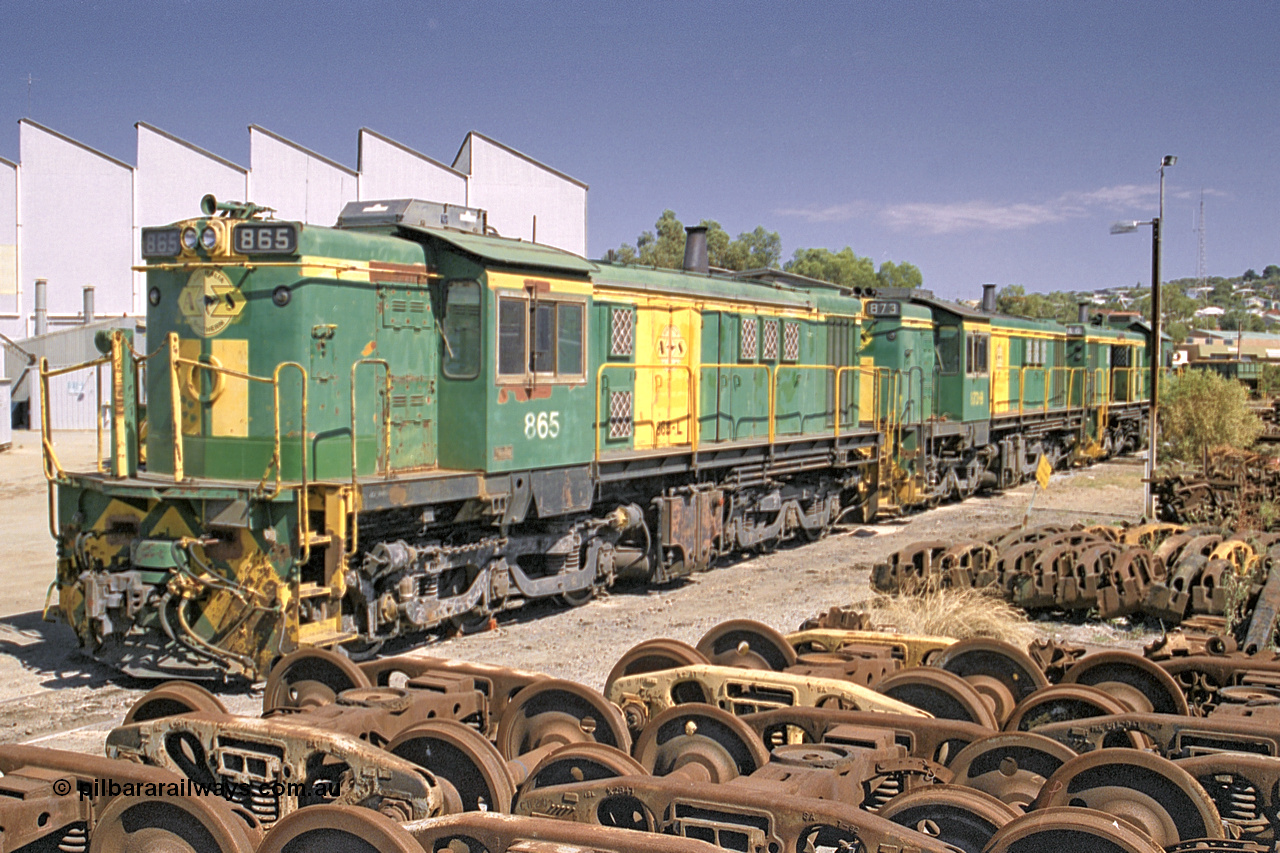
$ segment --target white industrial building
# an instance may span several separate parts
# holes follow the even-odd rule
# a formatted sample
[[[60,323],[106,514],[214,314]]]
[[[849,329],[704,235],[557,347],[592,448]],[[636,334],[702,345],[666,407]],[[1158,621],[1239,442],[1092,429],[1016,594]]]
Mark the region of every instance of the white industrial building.
[[[97,319],[145,315],[143,274],[131,270],[140,263],[140,229],[198,215],[200,198],[208,192],[224,200],[246,200],[275,209],[278,217],[331,227],[346,202],[409,197],[487,209],[489,225],[503,236],[539,242],[585,256],[588,185],[481,134],[469,132],[450,166],[366,128],[358,132],[356,166],[354,170],[255,124],[249,127],[250,166],[241,166],[144,122],[137,123],[136,166],[122,161],[47,127],[23,118],[19,123],[19,163],[0,158],[0,334],[5,342],[5,373],[13,383],[13,401],[22,406],[31,396],[33,357],[47,354],[53,362],[86,344],[55,333],[86,322],[86,305]],[[58,427],[83,427],[99,415],[95,384],[87,374],[60,379],[68,388],[66,406],[50,406]],[[47,334],[22,343],[36,334],[36,280],[46,281]],[[84,288],[94,288],[88,300]]]
[[[469,132],[450,166],[369,129],[358,131],[356,169],[344,166],[258,125],[249,126],[250,166],[241,166],[146,123],[138,122],[136,165],[125,163],[52,129],[23,118],[19,123],[19,163],[0,159],[0,333],[14,340],[34,335],[34,281],[47,280],[49,330],[83,322],[82,288],[92,286],[97,317],[144,314],[142,277],[130,268],[141,263],[139,229],[197,215],[200,197],[210,192],[222,199],[247,200],[276,209],[278,217],[332,226],[347,201],[412,197],[487,209],[489,224],[502,235],[547,244],[579,254],[586,253],[588,185],[481,134]]]

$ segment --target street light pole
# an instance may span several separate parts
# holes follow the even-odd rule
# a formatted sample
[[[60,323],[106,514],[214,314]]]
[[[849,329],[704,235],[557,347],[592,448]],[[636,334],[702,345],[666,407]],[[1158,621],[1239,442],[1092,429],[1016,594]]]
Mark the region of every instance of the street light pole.
[[[1151,298],[1152,318],[1149,358],[1150,380],[1149,403],[1149,443],[1146,474],[1144,486],[1144,512],[1148,519],[1154,521],[1156,517],[1155,497],[1152,488],[1157,465],[1159,376],[1162,363],[1162,317],[1160,295],[1161,284],[1162,230],[1164,215],[1165,181],[1165,168],[1175,165],[1177,156],[1165,155],[1160,166],[1159,201],[1158,215],[1152,222],[1153,243],[1152,256],[1152,294]]]
[[[1156,513],[1155,501],[1152,489],[1157,459],[1158,411],[1158,384],[1162,353],[1162,316],[1160,300],[1162,229],[1164,206],[1164,170],[1177,162],[1177,156],[1165,155],[1160,166],[1159,204],[1158,216],[1149,221],[1125,221],[1114,223],[1111,228],[1111,234],[1133,233],[1141,225],[1152,225],[1152,255],[1151,334],[1148,344],[1149,378],[1149,443],[1144,484],[1144,514],[1153,521]]]

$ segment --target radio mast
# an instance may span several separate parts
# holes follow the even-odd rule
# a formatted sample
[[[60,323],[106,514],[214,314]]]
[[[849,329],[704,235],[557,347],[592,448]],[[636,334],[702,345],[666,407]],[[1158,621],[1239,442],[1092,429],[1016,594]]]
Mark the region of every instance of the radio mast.
[[[1198,236],[1198,264],[1197,269],[1198,285],[1202,287],[1206,285],[1207,277],[1205,243],[1205,219],[1204,194],[1202,189],[1200,200],[1197,232]]]

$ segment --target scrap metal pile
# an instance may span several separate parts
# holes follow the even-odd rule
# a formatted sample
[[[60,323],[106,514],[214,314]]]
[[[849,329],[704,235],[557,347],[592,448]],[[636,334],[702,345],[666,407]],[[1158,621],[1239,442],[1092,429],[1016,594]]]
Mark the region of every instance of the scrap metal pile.
[[[1200,469],[1164,472],[1153,481],[1152,490],[1158,501],[1161,520],[1172,523],[1248,526],[1270,529],[1280,523],[1280,505],[1275,504],[1275,496],[1280,493],[1280,460],[1276,456],[1226,448],[1207,455]]]
[[[324,650],[305,650],[284,658],[271,673],[259,717],[230,715],[217,697],[190,683],[167,683],[144,696],[109,736],[104,758],[33,747],[0,746],[0,850],[151,853],[553,853],[649,851],[656,853],[890,853],[1102,851],[1261,851],[1274,849],[1280,825],[1280,657],[1168,642],[1142,655],[1039,643],[1027,652],[996,640],[898,636],[844,627],[859,618],[838,610],[820,626],[784,636],[759,623],[738,619],[713,628],[695,647],[670,639],[647,640],[620,656],[600,693],[584,685],[502,667],[410,656],[357,664]]]
[[[1140,614],[1159,620],[1168,627],[1181,623],[1208,634],[1230,633],[1242,649],[1261,649],[1274,647],[1277,609],[1280,605],[1280,571],[1271,571],[1280,560],[1280,534],[1156,523],[1129,527],[1098,526],[1079,528],[1050,525],[1017,529],[990,540],[917,542],[893,554],[887,562],[873,567],[871,586],[880,593],[910,593],[934,588],[969,587],[987,590],[1028,611],[1054,609],[1095,612],[1103,619]]]

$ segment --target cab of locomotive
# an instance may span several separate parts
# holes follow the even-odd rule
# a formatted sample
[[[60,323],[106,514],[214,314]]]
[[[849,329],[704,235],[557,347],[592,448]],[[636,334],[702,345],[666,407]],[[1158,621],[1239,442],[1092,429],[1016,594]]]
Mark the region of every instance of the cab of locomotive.
[[[142,231],[142,254],[145,261],[149,340],[158,348],[146,365],[147,418],[146,453],[148,471],[175,477],[260,482],[350,477],[353,457],[359,469],[372,472],[383,449],[375,419],[381,415],[379,352],[390,336],[434,331],[423,247],[384,235],[355,233],[268,218],[254,204],[218,203],[207,196],[203,216]],[[431,425],[429,379],[434,347],[421,353],[420,363],[400,372],[418,375],[420,387],[401,387],[408,415]],[[434,443],[428,433],[416,446],[417,464],[434,465]]]

